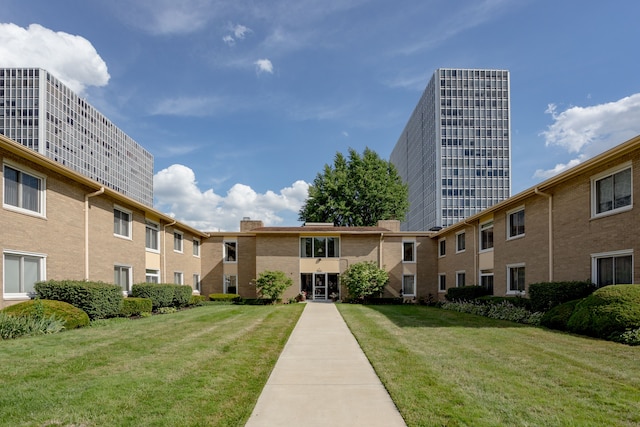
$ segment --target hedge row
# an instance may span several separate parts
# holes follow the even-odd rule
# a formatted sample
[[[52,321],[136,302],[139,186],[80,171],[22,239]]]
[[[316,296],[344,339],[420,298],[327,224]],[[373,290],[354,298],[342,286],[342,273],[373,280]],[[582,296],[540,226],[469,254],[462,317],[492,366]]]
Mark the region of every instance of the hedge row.
[[[445,299],[448,301],[466,301],[475,299],[490,294],[487,288],[480,286],[474,285],[472,286],[453,287],[447,289],[447,293],[445,295]]]
[[[37,282],[34,286],[39,299],[63,301],[72,305],[85,311],[91,320],[103,318],[115,317],[119,315],[122,305],[122,289],[116,285],[99,282],[71,281],[60,281],[51,280],[44,282]]]
[[[590,281],[570,281],[568,282],[556,282],[534,283],[529,285],[529,298],[531,301],[532,310],[536,311],[546,311],[560,304],[570,301],[585,298],[596,290],[596,286]]]
[[[143,313],[151,313],[153,308],[151,299],[146,298],[129,297],[123,299],[123,303],[122,308],[120,312],[120,316],[123,317],[139,316]]]
[[[141,283],[132,285],[132,296],[138,298],[149,298],[152,302],[153,311],[163,307],[183,307],[189,305],[192,293],[192,288],[187,285],[164,284],[144,283]]]

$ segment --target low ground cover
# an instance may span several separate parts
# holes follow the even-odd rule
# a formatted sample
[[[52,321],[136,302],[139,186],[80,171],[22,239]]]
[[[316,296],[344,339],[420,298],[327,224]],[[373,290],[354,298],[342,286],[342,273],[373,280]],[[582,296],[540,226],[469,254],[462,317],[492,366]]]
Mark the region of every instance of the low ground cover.
[[[288,337],[305,305],[289,305],[257,306],[217,305],[199,307],[174,313],[133,320],[119,318],[100,321],[100,325],[48,336],[32,337],[0,342],[0,426],[141,426],[235,426],[244,425]]]
[[[500,426],[504,425],[555,426],[635,426],[640,424],[640,348],[599,340],[463,313],[422,306],[370,306],[338,304],[339,309],[409,426]]]

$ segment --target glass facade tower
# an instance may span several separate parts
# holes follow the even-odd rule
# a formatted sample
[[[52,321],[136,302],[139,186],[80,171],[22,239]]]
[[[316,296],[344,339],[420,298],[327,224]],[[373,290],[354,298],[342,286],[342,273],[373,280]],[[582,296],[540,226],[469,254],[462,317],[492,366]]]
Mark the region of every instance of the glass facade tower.
[[[457,69],[441,68],[434,73],[390,155],[390,161],[409,188],[409,211],[400,229],[415,231],[449,226],[510,197],[511,189],[510,158],[511,154],[510,121],[510,78],[508,70],[470,69]]]
[[[153,206],[153,156],[93,107],[63,84],[46,70],[35,68],[0,68],[0,133],[76,171],[145,205]]]

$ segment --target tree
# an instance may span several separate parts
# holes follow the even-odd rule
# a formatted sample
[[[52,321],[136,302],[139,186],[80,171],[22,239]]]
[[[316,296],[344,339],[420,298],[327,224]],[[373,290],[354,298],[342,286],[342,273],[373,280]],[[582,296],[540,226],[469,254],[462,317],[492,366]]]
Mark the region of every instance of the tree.
[[[282,294],[288,287],[292,286],[293,282],[291,278],[287,277],[285,273],[281,271],[267,271],[262,272],[256,280],[256,287],[261,297],[276,300],[280,298]]]
[[[375,226],[379,220],[395,219],[403,221],[408,208],[408,187],[402,181],[393,164],[380,158],[376,152],[366,147],[361,157],[354,149],[350,148],[348,160],[342,153],[336,153],[333,167],[325,163],[323,173],[318,173],[308,191],[308,197],[299,213],[299,220],[307,222],[330,222],[337,226]]]
[[[388,274],[384,269],[378,268],[375,262],[371,261],[364,261],[351,265],[341,276],[341,281],[346,287],[351,297],[357,299],[362,299],[368,296],[380,294],[389,280]]]

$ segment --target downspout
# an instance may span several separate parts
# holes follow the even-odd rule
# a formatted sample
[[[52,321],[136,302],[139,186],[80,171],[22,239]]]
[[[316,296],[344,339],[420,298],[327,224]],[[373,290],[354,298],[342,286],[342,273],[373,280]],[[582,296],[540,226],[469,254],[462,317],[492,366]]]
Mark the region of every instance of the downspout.
[[[100,189],[92,193],[86,194],[84,203],[85,223],[85,228],[84,232],[85,236],[85,246],[84,250],[85,254],[85,269],[84,280],[89,282],[89,198],[97,196],[103,194],[106,188],[102,187]]]
[[[162,267],[162,275],[161,282],[163,283],[170,283],[168,282],[167,282],[166,269],[166,251],[167,253],[166,246],[166,229],[168,226],[172,226],[176,224],[178,220],[173,220],[173,222],[164,225],[163,228],[163,234],[164,242],[163,240]]]
[[[384,233],[381,233],[380,237],[379,252],[379,268],[383,268],[383,249],[384,237]]]
[[[553,220],[552,212],[553,206],[553,196],[550,194],[542,192],[535,186],[534,192],[538,195],[546,197],[548,200],[548,255],[549,271],[548,278],[549,282],[553,282],[554,275],[553,272]]]

